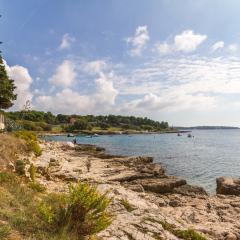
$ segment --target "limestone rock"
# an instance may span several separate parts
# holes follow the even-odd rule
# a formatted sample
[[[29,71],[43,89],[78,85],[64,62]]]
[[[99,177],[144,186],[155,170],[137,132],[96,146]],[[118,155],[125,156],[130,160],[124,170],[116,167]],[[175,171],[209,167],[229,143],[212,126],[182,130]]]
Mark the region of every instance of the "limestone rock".
[[[230,177],[221,177],[216,179],[217,184],[217,188],[216,190],[217,194],[230,195],[236,195],[240,196],[240,179],[234,179]]]
[[[146,173],[153,174],[155,176],[163,176],[165,172],[165,171],[162,167],[161,165],[153,163],[152,163],[145,165],[143,168],[139,169],[141,173]]]
[[[235,234],[232,233],[228,233],[225,239],[228,240],[237,240],[238,239]]]
[[[175,187],[178,187],[186,184],[186,180],[177,178],[175,177],[169,177],[165,178],[158,178],[142,179],[136,180],[136,183],[141,184],[146,192],[147,191],[148,191],[156,193],[161,193],[159,194],[166,193],[171,193]]]
[[[142,185],[138,184],[133,184],[135,185],[128,185],[128,188],[133,191],[138,192],[144,192],[144,189]]]
[[[49,167],[51,167],[60,166],[60,165],[59,161],[53,158],[50,158]]]
[[[189,196],[196,195],[203,195],[207,196],[208,195],[207,193],[202,187],[194,186],[186,184],[179,187],[175,188],[174,187],[173,193],[177,193],[183,195]]]

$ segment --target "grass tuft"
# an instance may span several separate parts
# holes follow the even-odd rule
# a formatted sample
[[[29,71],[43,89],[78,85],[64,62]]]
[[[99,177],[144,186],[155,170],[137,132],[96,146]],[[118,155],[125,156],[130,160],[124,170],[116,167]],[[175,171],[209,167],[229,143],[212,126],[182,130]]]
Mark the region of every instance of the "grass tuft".
[[[204,236],[192,229],[180,230],[182,229],[177,229],[175,225],[173,224],[171,224],[166,221],[157,220],[152,218],[145,218],[144,221],[156,222],[157,223],[161,224],[163,228],[167,231],[171,233],[177,237],[184,240],[207,240]]]
[[[29,188],[30,188],[35,191],[41,193],[42,193],[46,191],[46,187],[43,185],[39,183],[35,182],[32,182],[28,183]]]
[[[2,240],[7,239],[8,235],[10,234],[11,228],[8,226],[0,226],[0,239],[4,239]]]
[[[129,203],[130,202],[126,199],[122,199],[121,202],[121,203],[125,208],[128,212],[132,212],[132,211],[136,210],[136,207]]]

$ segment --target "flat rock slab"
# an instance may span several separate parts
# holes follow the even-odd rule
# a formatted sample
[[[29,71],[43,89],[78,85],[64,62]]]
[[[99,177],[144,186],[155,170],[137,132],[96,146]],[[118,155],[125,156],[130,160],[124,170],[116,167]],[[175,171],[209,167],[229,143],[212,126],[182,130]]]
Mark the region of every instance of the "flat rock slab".
[[[235,195],[240,196],[240,179],[234,179],[230,177],[221,177],[216,179],[217,184],[217,188],[216,190],[217,194],[230,195]]]
[[[186,180],[177,178],[175,177],[168,177],[166,178],[155,178],[145,179],[141,179],[134,181],[134,183],[142,185],[143,189],[146,191],[148,191],[156,193],[161,193],[159,194],[165,193],[169,193],[173,192],[173,189],[177,187],[179,187],[186,184]]]

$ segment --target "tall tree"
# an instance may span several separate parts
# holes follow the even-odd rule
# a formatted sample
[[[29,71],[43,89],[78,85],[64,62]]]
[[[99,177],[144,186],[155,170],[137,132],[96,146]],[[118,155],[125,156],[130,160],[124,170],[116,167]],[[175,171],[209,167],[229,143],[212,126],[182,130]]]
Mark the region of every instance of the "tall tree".
[[[8,77],[3,60],[1,54],[0,56],[0,109],[6,109],[10,108],[13,104],[13,101],[16,100],[17,96],[14,92],[15,88],[14,81]]]
[[[1,54],[1,49],[0,51],[0,110],[3,109],[7,109],[11,107],[13,105],[13,101],[16,100],[17,96],[14,92],[15,88],[14,81],[8,77],[3,60]],[[2,17],[1,13],[0,15],[0,19]],[[1,44],[2,44],[1,40],[0,43]]]

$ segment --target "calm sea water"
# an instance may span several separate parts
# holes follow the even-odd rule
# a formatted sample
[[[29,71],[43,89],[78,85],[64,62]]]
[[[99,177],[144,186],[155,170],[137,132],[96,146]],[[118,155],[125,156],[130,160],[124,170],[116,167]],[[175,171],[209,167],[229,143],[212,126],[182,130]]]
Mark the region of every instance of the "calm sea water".
[[[216,178],[222,176],[226,176],[240,177],[240,130],[196,130],[192,132],[193,138],[188,138],[186,133],[179,137],[175,134],[132,135],[101,136],[90,138],[82,136],[77,137],[77,142],[94,144],[106,148],[107,152],[112,154],[127,155],[142,155],[153,156],[155,161],[161,163],[166,169],[168,174],[181,177],[187,180],[188,183],[204,187],[208,192],[213,193],[215,192],[216,184]],[[47,137],[47,140],[64,141],[71,141],[72,138],[61,136],[55,136],[53,137]]]

